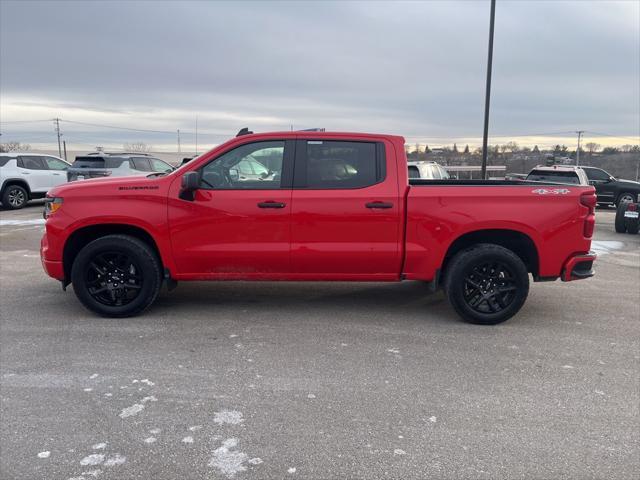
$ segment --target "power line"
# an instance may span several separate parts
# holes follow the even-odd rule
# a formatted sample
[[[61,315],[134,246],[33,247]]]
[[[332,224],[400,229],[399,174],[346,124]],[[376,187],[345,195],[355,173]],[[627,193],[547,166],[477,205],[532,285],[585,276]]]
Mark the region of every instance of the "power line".
[[[637,137],[635,138],[623,136],[619,136],[605,133],[600,133],[592,131],[585,131],[588,133],[597,135],[610,137],[615,138],[633,140],[631,141],[638,142],[640,138]]]
[[[0,121],[0,124],[16,124],[33,123],[37,123],[48,122],[52,120],[50,119],[44,119],[42,120],[31,120],[11,121]]]

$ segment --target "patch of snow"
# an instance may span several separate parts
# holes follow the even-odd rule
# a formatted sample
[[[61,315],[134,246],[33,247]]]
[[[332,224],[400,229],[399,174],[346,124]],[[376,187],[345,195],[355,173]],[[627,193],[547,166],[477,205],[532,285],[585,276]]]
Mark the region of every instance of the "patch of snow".
[[[193,432],[194,431],[200,430],[202,427],[202,425],[197,425],[189,427],[189,430]]]
[[[101,443],[93,444],[92,449],[96,450],[105,449],[107,445],[106,441]]]
[[[94,477],[96,477],[102,473],[102,470],[98,469],[94,469],[86,472],[82,472],[82,475],[88,475]]]
[[[292,467],[288,469],[288,473],[291,474],[297,473],[296,472],[296,467]]]
[[[395,348],[390,348],[392,349],[387,349],[387,352],[391,353],[398,354],[400,353],[399,349]]]
[[[126,461],[126,457],[119,454],[115,454],[109,458],[104,462],[104,466],[109,467],[120,465],[125,463]]]
[[[143,383],[149,386],[153,386],[156,384],[148,379],[143,379],[139,381],[141,382],[139,383]]]
[[[8,220],[2,219],[0,222],[0,226],[10,226],[33,225],[44,225],[45,221],[44,219],[19,220]]]
[[[150,433],[155,435],[161,433],[161,429],[157,428],[154,428],[149,430]]]
[[[400,449],[395,449],[394,451],[394,455],[406,455],[406,452],[404,450]]]
[[[86,392],[90,392],[94,389],[92,388],[84,388],[84,391]]]
[[[595,240],[591,242],[591,248],[596,254],[601,255],[605,255],[611,253],[616,250],[622,249],[624,247],[624,243],[619,241],[601,241]]]
[[[105,456],[104,454],[92,454],[85,457],[80,461],[80,465],[85,466],[92,465],[90,466],[97,465],[98,465],[104,462]]]
[[[255,458],[249,459],[248,462],[249,463],[253,465],[258,465],[264,462],[263,461],[263,460],[257,457]]]
[[[42,451],[44,452],[40,452],[37,454],[38,458],[44,459],[49,458],[50,454],[50,451]]]
[[[246,471],[246,466],[243,464],[248,461],[248,456],[246,453],[235,450],[236,451],[231,451],[237,447],[238,439],[232,438],[224,441],[222,446],[213,451],[213,455],[208,465],[217,468],[221,473],[229,478],[233,477],[240,472]]]
[[[307,398],[311,399],[315,399],[317,397],[313,394],[309,394],[308,393]]]
[[[429,419],[429,421],[433,423],[437,422],[437,417],[435,416],[431,416]]]
[[[223,410],[219,412],[215,412],[213,422],[219,424],[234,424],[232,425],[240,424],[244,421],[242,413],[238,411],[230,410]]]
[[[124,419],[125,418],[136,415],[144,409],[146,407],[142,404],[135,404],[131,406],[124,408],[119,415],[119,417]]]
[[[183,444],[184,443],[189,444],[194,443],[194,440],[192,436],[187,436],[182,439]]]
[[[144,403],[148,402],[148,401],[152,402],[156,402],[157,400],[157,398],[156,397],[152,395],[153,396],[147,396],[142,399],[141,402]]]
[[[575,368],[571,365],[563,365],[562,368],[565,369],[573,369]]]
[[[150,444],[154,443],[158,440],[154,437],[149,437],[144,440],[145,443]]]
[[[91,375],[90,374],[89,379],[94,379],[98,377],[99,375],[96,373],[95,373]]]

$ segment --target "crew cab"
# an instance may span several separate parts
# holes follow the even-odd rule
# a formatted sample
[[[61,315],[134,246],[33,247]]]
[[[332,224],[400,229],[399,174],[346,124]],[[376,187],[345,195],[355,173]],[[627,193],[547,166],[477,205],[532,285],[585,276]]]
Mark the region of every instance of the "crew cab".
[[[417,280],[429,282],[431,290],[442,285],[454,309],[465,321],[493,325],[511,317],[523,307],[531,280],[577,280],[592,276],[595,256],[590,250],[596,200],[593,186],[562,186],[538,182],[426,180],[409,178],[403,137],[390,135],[319,132],[278,132],[240,135],[170,172],[140,177],[97,179],[71,183],[50,191],[45,206],[46,230],[41,243],[41,259],[46,272],[65,286],[71,283],[79,300],[90,310],[104,316],[123,317],[141,313],[153,303],[164,280],[170,289],[183,280],[385,281]],[[243,178],[236,166],[249,159],[259,162],[269,175]]]
[[[590,184],[595,186],[598,204],[606,204],[620,206],[621,204],[635,202],[640,194],[640,182],[630,180],[618,179],[607,172],[599,168],[587,166],[582,166],[588,178]]]

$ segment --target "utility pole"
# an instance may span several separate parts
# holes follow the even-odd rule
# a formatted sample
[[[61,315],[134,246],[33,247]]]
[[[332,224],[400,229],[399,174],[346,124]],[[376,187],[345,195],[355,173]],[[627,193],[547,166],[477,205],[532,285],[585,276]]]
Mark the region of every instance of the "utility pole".
[[[580,164],[580,143],[581,137],[584,132],[583,130],[576,131],[577,135],[578,134],[577,148],[576,155],[576,166],[579,166]]]
[[[54,119],[55,129],[57,136],[58,143],[59,157],[62,157],[61,138],[62,134],[60,133],[59,118],[55,118],[57,119]]]
[[[67,140],[63,141],[64,157],[65,160],[67,160],[67,154],[66,141]]]
[[[483,153],[481,173],[482,179],[486,179],[486,170],[488,154],[488,139],[489,117],[492,69],[493,47],[496,0],[491,0],[490,22],[489,41],[488,50],[487,73],[486,83],[485,104],[484,126],[483,139]]]
[[[178,156],[178,161],[180,161],[181,153],[181,146],[180,135],[180,131],[181,130],[177,129],[177,138]]]

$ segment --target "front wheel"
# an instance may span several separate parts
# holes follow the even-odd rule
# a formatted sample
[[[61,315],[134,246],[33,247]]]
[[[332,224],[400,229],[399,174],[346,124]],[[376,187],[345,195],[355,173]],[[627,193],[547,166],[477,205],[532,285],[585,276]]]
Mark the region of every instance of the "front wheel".
[[[491,244],[480,244],[457,253],[451,261],[445,273],[445,289],[449,300],[455,311],[466,321],[477,324],[492,325],[506,321],[518,312],[526,300],[529,289],[529,278],[527,269],[522,260],[510,250],[500,246]]]
[[[617,202],[617,206],[628,203],[633,203],[635,200],[634,195],[630,193],[622,193],[618,198]]]
[[[21,209],[27,204],[28,200],[28,193],[26,189],[21,186],[17,185],[9,185],[5,190],[2,196],[2,202],[5,207],[9,209]]]
[[[72,267],[71,278],[75,294],[84,306],[97,314],[108,317],[127,317],[136,315],[144,311],[155,301],[161,286],[161,264],[156,254],[147,244],[136,238],[126,235],[109,235],[90,242],[77,254]]]
[[[627,230],[627,223],[623,213],[626,211],[627,204],[619,204],[616,210],[616,214],[614,224],[615,231],[618,233],[625,233]]]

